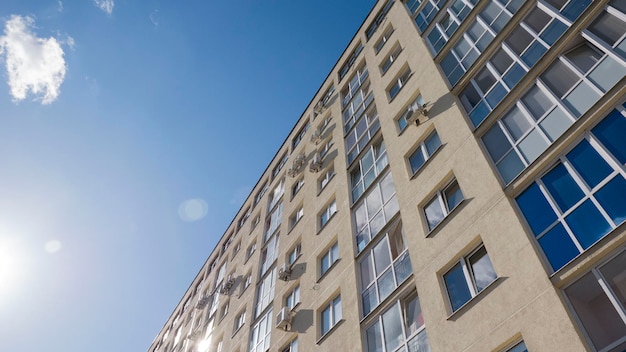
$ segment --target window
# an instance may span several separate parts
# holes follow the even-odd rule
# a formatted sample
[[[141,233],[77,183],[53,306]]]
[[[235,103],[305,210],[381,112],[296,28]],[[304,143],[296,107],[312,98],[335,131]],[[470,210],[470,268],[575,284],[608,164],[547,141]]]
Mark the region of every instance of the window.
[[[376,43],[374,46],[375,52],[376,53],[378,54],[384,46],[389,40],[391,36],[394,31],[394,29],[392,25],[391,26],[390,24],[381,37]]]
[[[339,251],[338,244],[336,241],[323,255],[320,260],[320,276],[324,275],[339,258]]]
[[[368,71],[364,61],[357,69],[351,79],[341,91],[342,101],[342,114],[344,125],[344,132],[348,132],[374,100],[373,94],[370,90],[370,82],[368,78]]]
[[[523,0],[492,0],[487,5],[479,14],[466,31],[459,38],[453,45],[451,49],[443,58],[440,65],[443,71],[451,85],[455,85],[463,75],[487,47],[495,37],[509,21],[514,14],[524,2]]]
[[[286,151],[284,154],[277,165],[274,168],[272,172],[272,179],[275,179],[278,175],[286,163],[289,157],[288,151],[287,153]]]
[[[245,323],[246,315],[245,309],[235,317],[234,330],[234,332],[238,331]]]
[[[226,241],[222,244],[222,253],[225,253],[230,246],[232,242],[234,233],[231,233],[228,237]]]
[[[220,312],[220,320],[224,318],[227,314],[229,309],[229,301],[226,301],[222,307],[221,311]]]
[[[278,230],[282,222],[282,216],[283,204],[281,201],[272,211],[268,217],[266,221],[266,230],[264,238],[265,242]]]
[[[463,21],[477,2],[477,0],[456,0],[447,8],[445,14],[432,28],[430,32],[426,36],[427,42],[435,55],[438,53]]]
[[[388,12],[392,6],[394,2],[394,0],[388,0],[384,7],[380,11],[367,29],[365,33],[366,35],[366,39],[369,40],[373,35],[380,25],[384,20]]]
[[[293,265],[297,259],[298,259],[301,254],[301,244],[299,243],[298,242],[288,254],[287,257],[288,261],[287,259],[289,265]]]
[[[512,347],[506,350],[506,352],[528,352],[524,341],[522,341],[516,344]]]
[[[296,339],[292,340],[286,347],[281,350],[281,352],[298,352],[298,342],[297,337]]]
[[[456,311],[483,290],[497,278],[496,274],[484,245],[481,245],[479,248],[469,255],[460,259],[459,262],[444,274],[443,278],[451,307],[453,312]]]
[[[395,303],[388,309],[375,319],[375,321],[363,331],[367,352],[390,351],[404,351],[425,352],[430,351],[428,339],[425,328],[424,321],[420,304],[417,294],[413,292]]]
[[[343,79],[349,71],[350,69],[353,65],[363,48],[363,47],[360,41],[356,47],[347,59],[346,61],[341,68],[339,72],[339,80]]]
[[[290,308],[288,309],[294,309],[297,304],[300,303],[300,288],[298,284],[294,289],[290,291],[290,293],[286,296],[285,301],[285,306]]]
[[[624,170],[626,162],[626,144],[623,137],[626,132],[626,112],[621,108],[612,112],[587,134],[585,138],[568,153],[560,157],[556,165],[517,197],[516,201],[530,228],[553,270],[557,271],[621,224],[626,220],[626,176]]]
[[[270,346],[271,332],[273,327],[272,324],[273,313],[271,307],[265,315],[252,327],[250,335],[250,339],[249,352],[264,352],[268,351]]]
[[[320,228],[323,228],[328,222],[333,215],[337,212],[336,202],[333,198],[333,200],[324,210],[319,216],[320,222]]]
[[[622,252],[604,264],[594,268],[580,279],[565,289],[566,295],[590,341],[596,351],[603,352],[624,350],[626,346],[626,312],[625,308],[626,294],[626,252]]]
[[[291,192],[292,198],[301,190],[304,185],[304,179],[305,178],[301,177],[297,180],[296,180],[292,186]]]
[[[249,246],[246,252],[246,259],[249,259],[253,254],[256,250],[256,241]]]
[[[347,160],[350,165],[357,157],[360,152],[365,149],[370,140],[371,140],[380,129],[380,125],[376,105],[372,103],[368,106],[366,111],[357,117],[358,121],[354,124],[345,137]]]
[[[241,248],[241,241],[238,241],[234,247],[232,255],[232,257],[233,259],[240,250]]]
[[[272,265],[277,258],[278,254],[279,246],[279,236],[277,235],[271,238],[263,249],[261,253],[260,265],[261,269],[261,274],[264,274]]]
[[[320,319],[321,323],[320,330],[322,336],[329,332],[331,328],[335,326],[342,318],[341,299],[342,297],[338,296],[330,302],[329,305],[322,309]]]
[[[252,281],[252,273],[248,273],[243,281],[242,293],[251,285]]]
[[[441,142],[438,135],[436,131],[432,131],[425,140],[421,142],[413,153],[409,155],[408,159],[412,174],[414,175],[424,164],[441,146]]]
[[[307,121],[305,124],[296,135],[292,140],[292,149],[296,148],[302,140],[304,137],[310,126],[310,124],[308,120]]]
[[[371,185],[382,172],[388,164],[388,160],[385,145],[383,140],[379,140],[368,147],[366,152],[361,157],[350,172],[352,203],[356,202]]]
[[[327,143],[326,142],[320,151],[319,149],[319,154],[322,159],[329,153],[331,149],[334,144],[330,139]]]
[[[251,214],[251,209],[249,206],[244,212],[244,213],[240,219],[239,218],[238,226],[238,230],[242,228],[246,221],[249,217]]]
[[[261,188],[257,193],[255,196],[255,200],[254,203],[255,205],[258,204],[264,195],[268,188],[268,184],[266,181]]]
[[[438,225],[463,201],[464,197],[457,181],[454,180],[441,190],[437,191],[437,193],[424,207],[424,213],[428,226],[428,230],[431,231]]]
[[[300,220],[304,215],[304,212],[302,204],[290,217],[289,219],[289,223],[290,229],[293,229],[295,226]]]
[[[397,59],[402,50],[402,48],[399,43],[395,43],[397,44],[392,48],[390,53],[382,62],[379,66],[382,75],[384,75],[395,61],[397,61]]]
[[[410,67],[406,66],[401,72],[395,80],[393,84],[387,88],[387,93],[390,101],[394,99],[400,91],[406,84],[408,80],[412,75]]]
[[[408,6],[415,9],[411,12],[415,14],[415,21],[420,31],[423,32],[436,16],[440,9],[440,5],[446,1],[442,0],[425,0],[423,5],[418,13],[417,10],[422,1],[410,1],[414,3]]]
[[[256,302],[255,317],[258,317],[262,313],[264,309],[271,305],[274,295],[276,279],[276,268],[274,267],[261,281],[258,285],[257,290]]]
[[[414,105],[421,106],[425,105],[425,102],[421,95],[418,95],[415,100],[414,100],[406,107],[404,111],[400,116],[401,117],[396,118],[396,125],[397,125],[400,132],[404,131],[408,125],[407,119],[414,113],[415,113],[410,107]]]
[[[276,185],[271,194],[270,195],[269,200],[268,209],[273,209],[276,204],[281,200],[283,193],[284,195],[285,184],[285,180],[283,177]]]
[[[388,233],[366,252],[358,264],[358,269],[360,286],[362,309],[362,316],[364,317],[393,292],[412,272],[411,263],[402,230],[402,223],[399,222],[390,229]]]
[[[357,251],[360,252],[378,233],[393,217],[399,210],[399,208],[396,196],[396,192],[391,173],[389,172],[377,182],[354,209],[354,223],[355,223]]]
[[[260,215],[257,215],[253,220],[251,225],[251,229],[253,229],[257,226],[260,221]]]
[[[335,174],[333,165],[330,166],[330,167],[326,169],[326,170],[318,182],[319,184],[319,188],[320,192],[326,187]]]

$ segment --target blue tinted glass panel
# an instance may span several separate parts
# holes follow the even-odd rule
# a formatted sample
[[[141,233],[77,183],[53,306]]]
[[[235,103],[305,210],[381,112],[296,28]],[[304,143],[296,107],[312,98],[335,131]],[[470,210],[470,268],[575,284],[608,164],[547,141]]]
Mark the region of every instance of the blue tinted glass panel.
[[[516,84],[518,83],[521,78],[525,75],[526,71],[517,63],[515,63],[511,69],[505,74],[503,78],[508,87],[511,88]]]
[[[517,197],[516,201],[536,237],[543,231],[558,218],[541,192],[538,185],[535,183]]]
[[[553,45],[560,36],[567,30],[567,26],[558,20],[554,20],[546,29],[540,36],[548,45]]]
[[[537,62],[546,51],[547,50],[543,45],[536,41],[527,49],[527,51],[521,56],[522,60],[531,67]]]
[[[621,164],[626,164],[626,118],[620,114],[617,110],[613,110],[605,119],[592,130],[593,132],[603,144],[618,160]]]
[[[500,161],[497,167],[506,185],[511,181],[524,169],[524,165],[521,160],[519,156],[513,151]]]
[[[571,152],[567,154],[567,157],[586,183],[593,188],[608,176],[613,170],[591,145],[585,138],[581,143],[576,146]]]
[[[561,11],[563,15],[571,21],[575,21],[582,12],[588,7],[592,0],[574,0],[569,4]]]
[[[554,271],[559,269],[579,254],[578,250],[566,232],[562,224],[558,224],[543,236],[538,241]]]
[[[588,199],[568,216],[565,219],[576,237],[584,249],[586,249],[610,231],[611,227],[591,201]]]
[[[542,178],[543,181],[552,197],[563,212],[570,208],[583,197],[583,193],[562,164],[560,164]]]
[[[430,156],[438,149],[441,144],[441,142],[439,138],[437,133],[435,132],[427,141],[426,139],[425,145],[427,150],[427,154]]]
[[[444,275],[444,279],[452,307],[454,311],[458,310],[461,306],[471,299],[471,294],[464,275],[461,264],[459,263],[447,273]]]
[[[596,198],[615,223],[618,227],[622,222],[626,221],[626,180],[620,175],[618,175],[597,192],[595,194]]]
[[[414,173],[424,164],[425,160],[421,148],[421,146],[415,153],[410,156],[409,160],[411,167],[412,173]]]
[[[487,95],[486,99],[490,106],[493,107],[497,106],[498,103],[505,97],[508,92],[501,83],[497,83],[490,93]]]
[[[470,118],[474,126],[477,127],[484,120],[491,110],[490,109],[487,105],[484,100],[478,104],[470,114]]]

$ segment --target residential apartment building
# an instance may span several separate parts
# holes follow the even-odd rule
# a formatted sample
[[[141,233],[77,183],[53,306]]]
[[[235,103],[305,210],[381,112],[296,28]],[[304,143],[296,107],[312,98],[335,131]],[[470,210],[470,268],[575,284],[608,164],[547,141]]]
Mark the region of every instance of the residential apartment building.
[[[148,352],[263,351],[468,351],[626,351],[626,0],[379,0],[373,8],[267,168],[167,322],[150,347]]]

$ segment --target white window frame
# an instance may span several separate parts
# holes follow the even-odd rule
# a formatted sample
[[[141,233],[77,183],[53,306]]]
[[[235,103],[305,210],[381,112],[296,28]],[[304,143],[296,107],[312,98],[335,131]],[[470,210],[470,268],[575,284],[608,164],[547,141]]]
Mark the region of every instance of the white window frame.
[[[319,192],[320,192],[330,183],[331,179],[335,176],[334,166],[332,163],[326,170],[318,182],[319,186]]]
[[[428,134],[418,145],[407,157],[406,159],[412,176],[418,173],[433,156],[435,154],[441,149],[443,145],[437,131],[432,129]],[[415,169],[411,162],[411,158],[418,153],[421,154],[424,162]],[[437,145],[435,149],[429,152],[427,146],[427,142],[431,141],[435,136],[439,140],[439,144]]]
[[[383,74],[383,77],[386,73],[397,60],[399,56],[403,50],[399,42],[396,42],[392,48],[389,53],[381,63],[380,62],[379,68],[382,76]]]
[[[429,233],[438,228],[440,224],[444,222],[448,216],[464,202],[465,196],[456,178],[454,178],[443,187],[436,192],[422,207],[422,213],[424,217],[425,223]],[[432,204],[437,204],[442,212],[443,216],[437,223],[433,225],[429,224],[429,220],[425,210]],[[454,186],[458,187],[459,192],[461,193],[462,199],[451,207],[449,201],[451,200],[446,196],[447,191],[454,187]]]
[[[324,276],[334,265],[340,258],[339,251],[338,242],[334,242],[330,247],[325,250],[323,254],[320,258],[319,261],[320,277]],[[323,266],[326,265],[326,268]]]
[[[333,199],[318,216],[319,219],[320,229],[326,226],[326,225],[330,220],[333,216],[333,215],[337,213],[337,208],[336,201],[333,197]]]
[[[300,297],[300,285],[298,284],[286,295],[284,300],[285,304],[285,306],[292,310],[301,302]]]
[[[389,101],[393,101],[403,89],[406,85],[410,78],[412,77],[413,73],[410,67],[408,65],[402,68],[400,72],[394,80],[394,83],[389,86],[386,90]]]
[[[338,295],[333,299],[324,308],[320,310],[320,336],[324,336],[330,332],[342,319],[341,295]],[[324,330],[324,312],[328,311],[329,313],[328,329]]]
[[[394,31],[394,27],[390,24],[382,35],[375,44],[374,47],[375,53],[378,54],[387,43],[390,39],[390,38]]]

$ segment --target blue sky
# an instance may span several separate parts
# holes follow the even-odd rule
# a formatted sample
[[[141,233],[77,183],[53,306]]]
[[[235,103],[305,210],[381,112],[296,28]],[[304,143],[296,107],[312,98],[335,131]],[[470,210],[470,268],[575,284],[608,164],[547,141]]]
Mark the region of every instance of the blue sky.
[[[333,0],[310,2],[287,0],[198,1],[63,0],[3,1],[0,14],[0,351],[39,351],[145,351],[174,308],[247,195],[373,5],[375,0]]]

